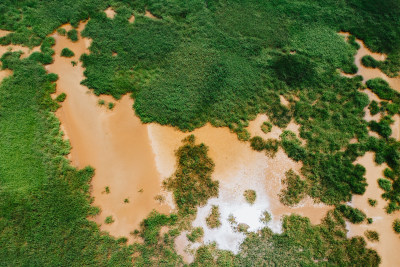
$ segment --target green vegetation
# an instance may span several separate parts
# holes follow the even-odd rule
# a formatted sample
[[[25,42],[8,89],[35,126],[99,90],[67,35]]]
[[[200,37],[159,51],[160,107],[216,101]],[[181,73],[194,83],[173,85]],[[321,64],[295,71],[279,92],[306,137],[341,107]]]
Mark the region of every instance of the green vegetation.
[[[246,200],[249,204],[254,204],[254,203],[256,199],[256,191],[254,190],[245,190],[244,194],[243,194]]]
[[[178,167],[174,175],[163,182],[165,187],[173,193],[175,201],[179,210],[179,214],[186,215],[194,215],[196,212],[197,206],[206,204],[207,200],[218,195],[218,181],[214,181],[210,178],[214,168],[214,163],[207,155],[208,148],[204,144],[196,145],[194,135],[190,135],[183,140],[183,145],[176,151],[177,163]]]
[[[241,246],[241,250],[237,256],[238,264],[232,266],[316,266],[317,260],[323,266],[378,266],[381,260],[375,251],[367,248],[365,240],[361,237],[357,237],[349,239],[345,237],[347,232],[344,220],[338,211],[330,211],[321,224],[313,226],[308,219],[297,215],[286,216],[283,221],[283,234],[273,234],[271,230],[266,227],[257,233],[249,233],[247,237]]]
[[[110,189],[109,186],[106,186],[105,189],[105,193],[108,194],[110,193]]]
[[[210,212],[209,216],[206,219],[207,226],[210,228],[218,228],[221,224],[220,220],[220,216],[219,207],[214,205],[213,205]]]
[[[78,33],[76,29],[71,29],[71,30],[67,32],[67,36],[71,41],[76,42],[78,39]]]
[[[55,91],[54,75],[47,75],[41,64],[52,64],[54,39],[47,36],[67,22],[75,28],[84,20],[90,19],[82,35],[92,38],[91,54],[82,56],[86,79],[82,82],[98,94],[108,94],[118,98],[128,92],[135,98],[135,111],[143,121],[171,125],[185,131],[210,123],[215,126],[229,127],[243,141],[251,138],[245,127],[259,113],[267,114],[272,124],[284,129],[291,120],[300,125],[300,140],[291,131],[283,131],[280,140],[250,140],[251,145],[273,156],[280,145],[293,160],[302,162],[302,180],[293,179],[294,188],[301,188],[290,200],[295,202],[303,187],[301,181],[307,185],[306,194],[328,204],[337,204],[351,200],[352,194],[363,194],[366,186],[365,168],[353,162],[367,151],[374,151],[377,164],[388,163],[384,185],[387,190],[382,197],[388,201],[387,212],[400,210],[400,143],[390,137],[391,116],[399,112],[400,95],[379,78],[368,81],[367,86],[382,99],[379,110],[383,115],[382,121],[367,123],[363,120],[364,109],[369,103],[367,96],[358,90],[362,87],[360,76],[351,79],[340,76],[339,72],[354,73],[358,70],[352,60],[358,46],[354,37],[361,38],[372,51],[387,53],[388,57],[377,66],[390,76],[395,76],[400,68],[400,5],[398,1],[305,1],[263,1],[259,0],[177,1],[168,0],[108,1],[93,0],[73,1],[5,0],[0,3],[0,28],[13,32],[0,38],[0,44],[21,44],[31,47],[41,45],[40,51],[21,61],[18,53],[6,53],[2,58],[2,67],[13,69],[15,73],[0,85],[0,162],[0,239],[8,245],[0,253],[0,265],[72,265],[123,266],[132,264],[131,255],[135,252],[135,266],[182,265],[182,259],[174,253],[173,240],[179,232],[173,228],[161,238],[159,231],[162,226],[175,227],[176,221],[195,213],[197,207],[218,194],[218,183],[211,180],[212,162],[207,156],[206,146],[189,141],[177,152],[178,168],[173,177],[169,178],[166,187],[172,191],[180,213],[169,216],[153,213],[144,221],[138,234],[144,238],[144,243],[126,247],[125,239],[115,240],[100,232],[96,226],[85,218],[99,211],[89,205],[89,183],[93,170],[89,168],[79,171],[70,167],[64,157],[69,151],[68,143],[61,139],[58,122],[51,113],[59,105],[49,97]],[[322,225],[313,226],[304,218],[292,216],[285,219],[283,235],[273,235],[268,230],[248,236],[238,257],[209,245],[197,250],[194,266],[203,265],[311,265],[318,264],[376,266],[380,260],[374,251],[366,249],[362,239],[346,239],[340,212],[357,222],[363,216],[347,207],[339,207]],[[109,20],[103,11],[110,6],[116,11],[115,19]],[[71,40],[78,40],[78,32],[74,29],[66,33]],[[379,133],[380,138],[368,137],[368,127]],[[347,42],[337,32],[341,30],[351,32]],[[289,102],[288,107],[281,105],[279,95],[284,95]],[[155,20],[143,16],[145,9],[159,18]],[[127,19],[135,13],[135,23],[130,24]],[[371,103],[371,112],[377,112],[377,105]],[[359,142],[349,144],[354,137]]]
[[[260,219],[262,222],[266,224],[266,223],[270,222],[272,218],[270,213],[267,211],[263,212],[263,213]]]
[[[376,60],[371,56],[369,55],[364,56],[361,60],[362,64],[366,67],[376,68],[380,66],[380,62]]]
[[[124,200],[124,204],[125,202],[126,204],[130,202],[128,198],[125,198]]]
[[[72,51],[68,48],[63,48],[61,52],[61,56],[66,57],[73,57],[75,55],[73,51]]]
[[[368,107],[369,110],[371,115],[375,115],[379,113],[380,110],[378,104],[375,100],[373,100]]]
[[[111,110],[114,108],[115,104],[116,103],[110,102],[108,104],[108,108]]]
[[[383,190],[389,192],[387,191],[391,191],[392,187],[392,182],[390,180],[382,178],[380,178],[379,180],[378,178],[378,183],[379,187],[383,189]]]
[[[114,222],[114,218],[113,220],[112,216],[107,216],[105,220],[105,224],[110,224]]]
[[[366,217],[365,213],[360,210],[356,208],[353,208],[347,205],[342,204],[336,206],[336,210],[338,211],[346,218],[352,223],[356,224],[361,223],[366,219]]]
[[[261,130],[266,134],[270,132],[271,132],[272,127],[273,125],[269,122],[263,122],[262,127],[261,125]]]
[[[98,105],[102,105],[101,106],[105,105],[105,100],[101,99],[98,100]]]
[[[62,93],[58,95],[55,99],[55,101],[60,102],[64,102],[66,98],[66,94],[64,93]]]
[[[292,170],[290,170],[285,173],[286,179],[282,179],[282,184],[287,186],[285,187],[287,188],[281,190],[280,196],[280,200],[284,205],[291,206],[298,204],[305,196],[307,191],[307,183],[303,180]]]
[[[0,158],[0,218],[0,266],[77,266],[88,265],[103,266],[107,265],[120,266],[130,266],[131,260],[132,248],[100,231],[95,223],[87,219],[98,213],[99,209],[90,206],[89,184],[94,171],[90,166],[80,170],[73,168],[65,157],[70,149],[68,142],[64,141],[59,128],[60,124],[53,113],[58,105],[50,96],[55,92],[54,75],[46,74],[44,67],[30,57],[19,61],[19,53],[8,53],[2,57],[2,65],[12,69],[13,75],[5,79],[0,85]]]
[[[375,207],[377,205],[377,201],[378,200],[374,199],[369,198],[368,201],[368,202],[371,207]]]
[[[187,237],[189,241],[194,242],[200,241],[200,240],[203,236],[204,235],[204,231],[202,227],[197,227],[195,228],[194,228],[190,234],[187,234]]]
[[[252,148],[253,149],[257,151],[261,151],[265,150],[265,152],[268,156],[273,157],[274,157],[279,147],[279,141],[275,139],[269,139],[265,140],[262,138],[258,136],[256,136],[250,139],[250,144]]]
[[[399,219],[395,219],[397,220],[394,220],[393,224],[393,228],[396,233],[400,234],[400,221]]]
[[[367,87],[373,92],[380,98],[386,100],[391,100],[396,103],[400,103],[400,93],[399,93],[392,89],[386,81],[381,78],[373,78],[375,79],[371,79],[366,82]]]
[[[371,218],[367,218],[367,222],[368,224],[372,224],[373,223],[373,219]]]
[[[364,234],[368,240],[370,240],[372,242],[378,242],[379,240],[379,236],[378,232],[370,230],[368,230],[364,232]]]

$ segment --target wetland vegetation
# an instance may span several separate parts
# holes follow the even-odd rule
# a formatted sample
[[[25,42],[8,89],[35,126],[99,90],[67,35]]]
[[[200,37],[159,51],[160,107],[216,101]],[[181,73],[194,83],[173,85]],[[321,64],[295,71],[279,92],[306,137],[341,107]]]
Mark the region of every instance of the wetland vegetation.
[[[116,239],[100,231],[95,223],[87,219],[100,211],[91,204],[89,184],[95,170],[89,167],[79,170],[71,167],[65,157],[70,151],[69,143],[63,140],[59,123],[53,114],[67,95],[60,94],[54,101],[56,75],[46,73],[44,66],[53,63],[55,39],[47,36],[56,31],[76,42],[80,35],[76,29],[80,22],[89,19],[81,36],[92,38],[90,53],[80,57],[85,69],[83,84],[93,90],[96,95],[108,94],[117,99],[129,92],[135,100],[134,109],[143,122],[171,125],[183,131],[189,131],[207,124],[227,127],[256,150],[274,156],[280,145],[291,159],[302,163],[301,177],[293,172],[287,172],[281,199],[285,205],[295,205],[307,194],[319,201],[336,206],[319,225],[312,225],[308,219],[295,215],[284,217],[282,234],[275,234],[267,227],[255,233],[247,233],[238,256],[210,244],[198,248],[193,265],[251,266],[277,264],[310,266],[314,264],[376,266],[381,260],[374,250],[368,249],[362,237],[346,238],[345,219],[358,224],[366,219],[365,213],[342,203],[351,200],[353,194],[363,194],[366,189],[365,168],[354,161],[368,151],[374,152],[376,163],[388,166],[378,184],[384,191],[382,196],[388,203],[385,210],[390,213],[400,210],[400,143],[391,137],[393,116],[399,113],[400,95],[382,79],[378,78],[367,81],[366,86],[382,100],[370,102],[366,94],[358,89],[364,88],[361,77],[345,78],[339,73],[356,74],[354,56],[359,46],[354,37],[361,39],[373,51],[387,54],[385,61],[377,61],[370,57],[363,57],[362,62],[365,66],[379,68],[391,77],[397,76],[400,66],[400,3],[396,1],[329,0],[321,1],[297,0],[293,1],[231,0],[202,1],[148,0],[126,1],[119,0],[49,1],[28,0],[18,1],[5,0],[0,3],[0,28],[12,32],[0,38],[0,45],[19,44],[31,47],[40,46],[40,50],[21,60],[20,52],[7,52],[1,57],[2,67],[14,72],[0,84],[0,233],[0,265],[131,266],[133,257],[136,266],[174,266],[183,264],[182,257],[175,252],[174,241],[182,229],[181,222],[194,218],[198,207],[206,204],[209,198],[218,196],[218,182],[212,179],[214,164],[205,144],[196,144],[194,135],[187,137],[176,153],[177,171],[163,183],[173,194],[178,212],[168,215],[151,212],[135,234],[144,241],[127,246],[125,238]],[[250,135],[244,127],[259,113],[267,114],[270,121],[262,124],[262,132],[269,133],[273,125],[284,129],[279,140]],[[379,121],[366,122],[363,118],[367,105],[372,114],[383,114]],[[285,127],[293,120],[300,125],[299,138]],[[187,238],[196,241],[203,235],[199,229],[192,229]],[[112,20],[103,11],[110,6],[117,12]],[[211,207],[212,223],[216,226],[218,209]],[[339,30],[352,33],[347,41],[338,34]],[[396,219],[393,223],[394,232],[400,233],[400,223]],[[69,22],[73,28],[68,31],[59,27]],[[281,94],[289,101],[289,105],[283,105],[280,100]],[[64,49],[63,56],[72,57],[73,51]],[[145,9],[156,18],[144,17]],[[378,133],[379,137],[369,136],[368,130]],[[133,13],[135,17],[134,24],[127,21]],[[168,232],[160,234],[162,226],[168,227]],[[108,108],[113,109],[115,104],[109,101]],[[377,239],[370,232],[366,238]],[[99,100],[98,105],[105,105],[105,100]]]

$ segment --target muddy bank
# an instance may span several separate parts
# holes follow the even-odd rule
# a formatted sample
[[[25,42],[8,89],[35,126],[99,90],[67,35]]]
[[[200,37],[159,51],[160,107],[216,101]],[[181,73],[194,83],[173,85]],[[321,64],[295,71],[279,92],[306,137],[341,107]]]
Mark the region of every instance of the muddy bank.
[[[138,227],[140,222],[154,209],[163,212],[169,212],[170,208],[168,204],[161,204],[153,198],[162,193],[160,175],[156,167],[153,153],[147,131],[147,125],[142,124],[132,110],[133,100],[126,95],[118,102],[109,97],[98,97],[92,94],[88,88],[79,84],[84,78],[81,63],[74,67],[70,61],[78,62],[81,54],[88,51],[89,40],[81,38],[75,44],[65,37],[54,33],[53,37],[56,39],[54,63],[47,67],[48,71],[59,74],[57,85],[57,94],[64,92],[68,96],[56,114],[72,146],[70,157],[73,165],[82,168],[89,165],[95,168],[95,175],[91,183],[94,200],[94,205],[101,207],[101,213],[93,219],[101,225],[101,229],[109,231],[114,236],[125,236],[132,240],[129,233]],[[71,58],[60,57],[61,50],[66,47],[70,48],[76,55]],[[116,103],[114,110],[109,110],[106,105],[102,106],[98,104],[99,99]],[[111,224],[105,224],[104,221],[107,216],[112,216],[115,222]],[[82,23],[78,30],[80,31],[85,27]],[[110,193],[105,192],[107,186]]]

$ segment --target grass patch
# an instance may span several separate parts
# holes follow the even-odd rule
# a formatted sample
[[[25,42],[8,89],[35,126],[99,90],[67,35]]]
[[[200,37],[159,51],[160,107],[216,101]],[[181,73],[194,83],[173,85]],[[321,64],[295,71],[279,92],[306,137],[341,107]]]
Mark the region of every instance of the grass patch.
[[[211,174],[214,169],[214,163],[207,155],[208,148],[204,144],[196,145],[194,135],[190,135],[183,140],[183,145],[176,151],[177,163],[178,167],[174,175],[163,182],[165,187],[173,192],[175,202],[176,202],[180,214],[195,214],[198,206],[206,204],[207,200],[218,195],[218,182],[211,179]]]
[[[214,205],[213,205],[211,209],[210,213],[206,219],[207,226],[212,229],[214,228],[218,228],[221,224],[220,220],[220,216],[219,207]]]
[[[364,232],[364,234],[369,241],[374,242],[378,242],[379,240],[379,236],[378,232],[370,230],[368,230]]]
[[[287,186],[286,187],[286,188],[282,190],[279,196],[280,196],[280,200],[284,205],[291,206],[298,204],[305,196],[307,191],[307,185],[306,181],[302,180],[299,175],[298,175],[292,170],[290,170],[285,173],[286,179],[282,179],[282,184]]]

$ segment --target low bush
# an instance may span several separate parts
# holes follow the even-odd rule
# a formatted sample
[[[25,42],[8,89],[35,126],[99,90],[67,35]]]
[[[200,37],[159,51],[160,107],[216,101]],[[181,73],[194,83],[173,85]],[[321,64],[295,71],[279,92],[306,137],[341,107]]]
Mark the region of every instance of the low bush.
[[[194,228],[190,234],[187,234],[187,237],[189,241],[194,242],[200,241],[200,240],[203,236],[204,235],[204,231],[202,227],[197,227],[195,228]]]
[[[256,191],[252,190],[245,190],[243,196],[244,194],[244,196],[246,200],[249,204],[254,204],[254,203],[256,199]]]
[[[393,224],[393,228],[396,233],[400,234],[400,221],[399,219],[395,219],[397,220],[394,220]]]
[[[379,187],[383,189],[383,190],[387,192],[391,191],[392,187],[392,182],[389,180],[383,178],[379,178],[381,179],[378,179],[378,183]]]
[[[302,180],[299,175],[298,175],[292,170],[290,170],[285,173],[286,178],[282,180],[282,184],[286,186],[286,188],[282,190],[279,196],[280,198],[281,203],[288,206],[292,206],[297,204],[306,196],[307,190],[307,185],[306,181]]]
[[[370,230],[368,230],[364,232],[364,234],[369,241],[374,242],[378,242],[379,240],[379,236],[378,232]]]

